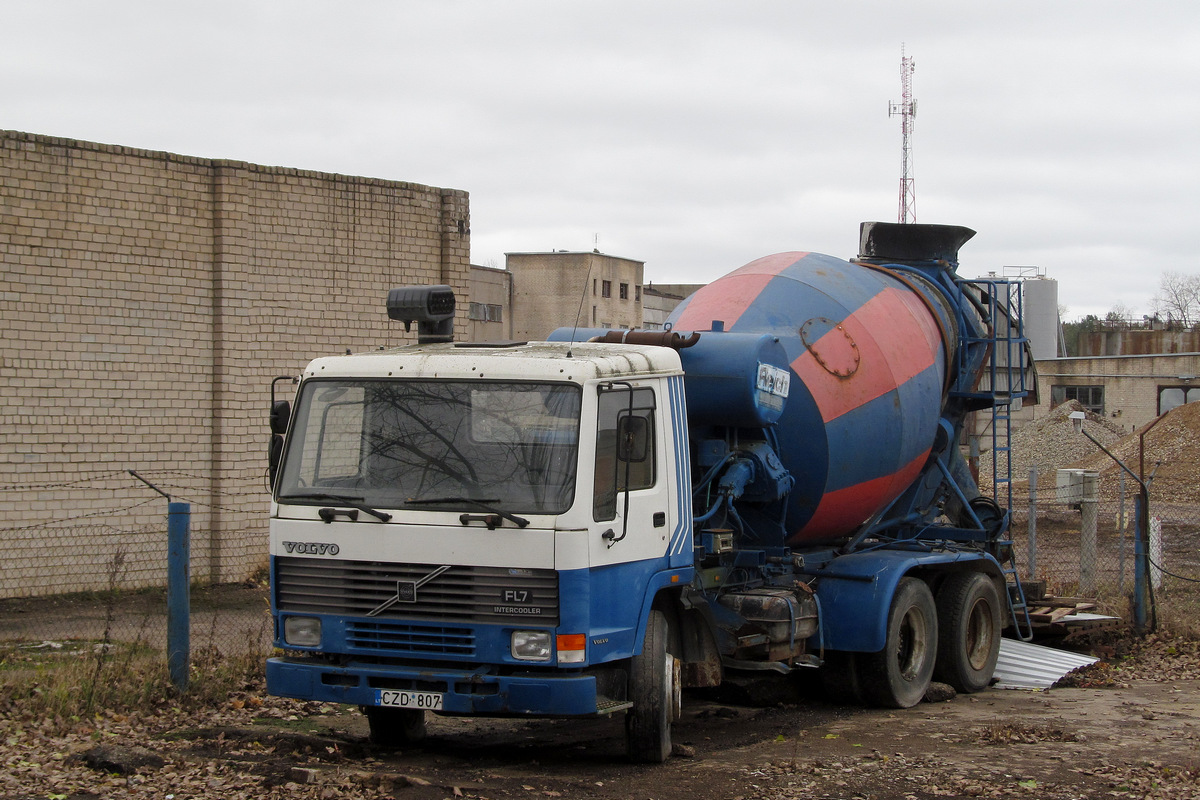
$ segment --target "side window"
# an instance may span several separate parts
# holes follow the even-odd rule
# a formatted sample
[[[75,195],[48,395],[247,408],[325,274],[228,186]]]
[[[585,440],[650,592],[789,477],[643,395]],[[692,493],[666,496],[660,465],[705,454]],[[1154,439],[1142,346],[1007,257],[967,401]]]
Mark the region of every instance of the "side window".
[[[656,455],[654,417],[654,392],[647,388],[632,389],[620,385],[602,388],[599,400],[594,489],[594,520],[599,521],[615,519],[618,494],[627,489],[633,491],[654,487],[656,478],[655,471]]]

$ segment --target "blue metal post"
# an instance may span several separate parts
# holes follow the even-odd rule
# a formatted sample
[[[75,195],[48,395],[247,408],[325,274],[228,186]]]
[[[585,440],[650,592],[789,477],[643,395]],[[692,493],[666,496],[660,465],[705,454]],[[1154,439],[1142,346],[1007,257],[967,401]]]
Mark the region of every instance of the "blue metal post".
[[[1145,491],[1136,500],[1136,508],[1137,532],[1134,542],[1134,614],[1135,630],[1139,633],[1145,631],[1147,622],[1146,592],[1148,579],[1145,561],[1147,543],[1144,534],[1146,530],[1147,512]]]
[[[190,664],[190,644],[189,635],[190,613],[190,555],[189,550],[190,504],[182,502],[168,502],[168,566],[167,595],[168,613],[167,626],[168,666],[172,682],[179,691],[187,690]]]

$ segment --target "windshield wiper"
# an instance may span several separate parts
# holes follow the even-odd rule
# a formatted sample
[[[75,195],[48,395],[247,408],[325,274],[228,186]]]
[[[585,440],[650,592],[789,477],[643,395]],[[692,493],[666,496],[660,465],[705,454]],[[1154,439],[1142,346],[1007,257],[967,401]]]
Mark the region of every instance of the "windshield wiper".
[[[411,498],[405,501],[405,506],[450,503],[467,503],[489,513],[512,522],[521,528],[528,526],[530,521],[499,509],[489,504],[501,502],[497,498],[480,499],[458,496],[449,497],[427,498],[415,499]],[[464,524],[477,518],[472,518],[464,514],[460,519]],[[489,524],[489,528],[495,527]]]
[[[373,508],[363,503],[364,498],[360,496],[350,496],[327,493],[298,493],[279,496],[279,501],[298,500],[317,500],[337,503],[357,509],[377,518],[384,522],[388,522],[393,516]],[[332,520],[332,515],[327,518],[323,513],[321,518],[328,522]]]

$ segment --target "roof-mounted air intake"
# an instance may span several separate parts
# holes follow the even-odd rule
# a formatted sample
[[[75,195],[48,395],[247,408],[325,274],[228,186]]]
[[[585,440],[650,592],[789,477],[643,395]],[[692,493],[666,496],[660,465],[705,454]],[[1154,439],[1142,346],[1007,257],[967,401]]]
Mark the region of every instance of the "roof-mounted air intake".
[[[410,331],[412,322],[418,323],[418,344],[453,342],[453,321],[456,305],[454,291],[447,285],[430,286],[414,286],[394,288],[390,290],[387,300],[387,312],[390,319],[403,321],[406,331]]]

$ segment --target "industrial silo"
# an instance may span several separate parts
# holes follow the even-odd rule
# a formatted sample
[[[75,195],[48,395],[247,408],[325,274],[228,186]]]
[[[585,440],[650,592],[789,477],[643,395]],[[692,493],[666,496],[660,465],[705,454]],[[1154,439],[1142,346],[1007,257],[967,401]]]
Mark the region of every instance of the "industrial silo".
[[[1025,279],[1022,283],[1024,322],[1025,333],[1029,341],[1034,361],[1040,361],[1060,356],[1059,339],[1058,288],[1057,281],[1040,276]]]

